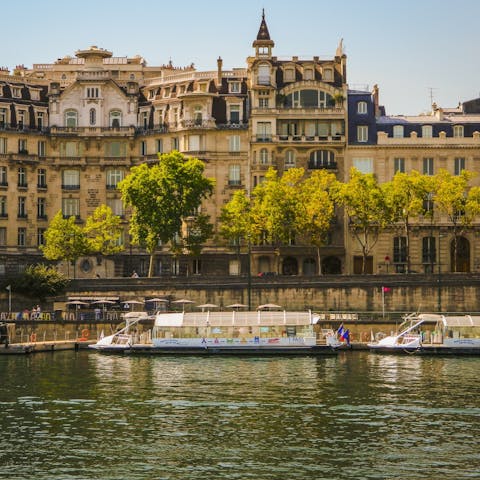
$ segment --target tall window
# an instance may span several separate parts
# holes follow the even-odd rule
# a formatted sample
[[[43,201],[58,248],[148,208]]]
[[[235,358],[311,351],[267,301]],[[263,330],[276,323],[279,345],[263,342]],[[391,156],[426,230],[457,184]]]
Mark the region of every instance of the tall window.
[[[27,181],[27,172],[25,167],[19,167],[17,171],[18,184],[17,182],[18,187],[26,187],[28,186]]]
[[[126,155],[126,143],[124,142],[117,142],[113,141],[115,142],[109,142],[105,144],[105,153],[107,157],[122,157]]]
[[[5,246],[7,241],[7,232],[6,227],[0,227],[0,244],[1,246]]]
[[[0,196],[0,217],[4,218],[8,217],[7,202],[7,196]]]
[[[161,139],[157,139],[156,142],[156,151],[159,153],[163,153],[163,140]]]
[[[232,152],[240,152],[240,135],[231,135],[229,139],[229,151]]]
[[[423,174],[431,176],[434,175],[434,165],[433,158],[423,158]]]
[[[406,244],[407,246],[406,237],[394,237],[393,260],[394,263],[406,263],[407,259],[407,253]]]
[[[422,238],[422,263],[432,264],[436,262],[436,238],[432,236]]]
[[[403,158],[394,158],[394,174],[398,172],[405,173],[405,159]]]
[[[17,244],[19,247],[23,247],[26,246],[26,228],[22,227],[20,228],[18,228],[17,235]]]
[[[107,199],[107,205],[112,211],[114,215],[121,217],[124,215],[123,203],[121,199],[117,198],[110,198],[112,199]]]
[[[310,169],[326,168],[331,167],[331,168],[335,167],[335,156],[334,152],[327,150],[315,150],[317,151],[311,152],[308,167]]]
[[[200,143],[200,136],[198,135],[189,135],[188,138],[188,147],[189,151],[199,151],[201,150]]]
[[[285,153],[285,169],[292,168],[296,167],[295,166],[295,152],[292,150],[287,150]]]
[[[430,125],[423,125],[422,128],[422,137],[425,138],[432,138],[433,134],[432,126]]]
[[[8,174],[7,167],[5,166],[0,166],[0,186],[8,186]]]
[[[272,137],[271,132],[271,123],[269,122],[258,122],[257,125],[257,140],[260,141],[271,141]]]
[[[3,137],[0,137],[0,154],[6,154],[7,152],[7,138]],[[1,124],[0,126],[1,128]]]
[[[353,158],[353,167],[354,167],[362,173],[365,174],[374,173],[373,164],[373,159],[371,158]]]
[[[258,66],[258,84],[263,85],[270,85],[270,66],[267,64],[263,64]]]
[[[423,203],[423,214],[427,216],[432,216],[433,214],[434,208],[434,204],[433,197],[434,197],[433,193],[428,193],[426,197],[424,198]]]
[[[25,139],[19,139],[18,142],[18,152],[21,154],[28,154],[27,144],[27,140]]]
[[[5,126],[8,122],[8,112],[6,108],[0,108],[0,127],[5,127]]]
[[[44,113],[42,112],[37,112],[37,116],[36,114],[37,120],[37,127],[40,131],[43,127],[44,123]]]
[[[453,130],[453,136],[458,138],[463,137],[464,137],[464,129],[463,125],[454,125]]]
[[[395,125],[393,128],[393,137],[396,138],[403,138],[404,136],[404,129],[403,125]]]
[[[68,127],[76,127],[77,125],[78,115],[76,111],[74,110],[67,110],[65,113],[65,126]]]
[[[43,141],[38,141],[38,145],[37,143],[38,149],[38,156],[41,157],[45,157],[46,153],[46,142],[42,140]]]
[[[266,148],[262,148],[260,151],[260,164],[261,164],[265,165],[269,163],[269,153],[267,149]]]
[[[460,175],[463,170],[465,170],[465,158],[458,157],[460,158],[454,158],[454,175]]]
[[[18,197],[18,218],[27,218],[26,201],[26,197]]]
[[[70,190],[79,189],[80,187],[80,174],[79,170],[64,170],[62,173],[62,189]]]
[[[17,125],[19,129],[23,129],[26,123],[26,111],[24,110],[18,110],[17,113]]]
[[[42,197],[39,197],[37,201],[37,218],[40,219],[45,219],[47,218],[46,211],[46,198]]]
[[[100,89],[97,87],[87,87],[86,92],[86,96],[89,98],[99,98],[100,93]]]
[[[47,180],[46,173],[46,169],[45,169],[42,168],[37,170],[37,187],[40,188],[46,188],[47,186]]]
[[[118,110],[112,110],[109,115],[109,123],[110,127],[115,128],[119,128],[122,124],[122,112]]]
[[[368,142],[368,126],[362,125],[358,126],[357,127],[357,142],[360,142],[365,143],[363,142]]]
[[[365,101],[359,101],[357,104],[357,114],[367,114],[367,102]]]
[[[46,229],[44,228],[38,228],[37,231],[37,246],[40,246],[45,245],[45,233]]]
[[[229,185],[239,185],[241,184],[240,169],[240,165],[230,165],[229,168],[229,182],[228,180]]]
[[[118,169],[109,169],[106,173],[106,185],[107,189],[116,189],[119,182],[123,180],[125,175],[125,171]]]
[[[68,217],[74,216],[78,218],[80,215],[79,204],[80,206],[79,199],[73,198],[63,198],[62,201],[62,213],[65,218],[70,218]]]
[[[230,105],[230,123],[234,124],[238,124],[240,121],[240,105]]]
[[[147,155],[147,146],[146,141],[141,141],[140,144],[140,155],[144,156]]]
[[[96,123],[96,110],[93,108],[91,108],[89,112],[89,122],[91,126],[94,126]]]
[[[195,126],[196,125],[202,125],[202,120],[203,116],[202,111],[202,107],[198,105],[194,107],[193,117]]]

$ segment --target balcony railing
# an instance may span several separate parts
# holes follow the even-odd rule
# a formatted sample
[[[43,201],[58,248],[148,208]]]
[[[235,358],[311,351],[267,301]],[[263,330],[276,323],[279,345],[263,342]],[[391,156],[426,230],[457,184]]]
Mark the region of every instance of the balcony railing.
[[[308,165],[308,169],[313,170],[319,169],[336,170],[337,168],[337,162],[309,162]]]
[[[117,136],[134,135],[135,131],[135,126],[111,127],[83,127],[51,126],[50,129],[50,135],[63,135],[67,136],[71,135],[88,136],[92,135],[96,136],[100,135]]]
[[[253,142],[271,142],[294,143],[345,143],[345,135],[342,134],[336,135],[319,136],[301,135],[268,135],[263,134],[259,135],[254,135],[252,139]]]

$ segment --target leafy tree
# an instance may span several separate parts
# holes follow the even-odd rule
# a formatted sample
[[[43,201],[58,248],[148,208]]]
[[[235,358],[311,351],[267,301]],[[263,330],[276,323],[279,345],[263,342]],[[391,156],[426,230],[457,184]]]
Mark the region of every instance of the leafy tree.
[[[88,244],[86,236],[81,226],[76,224],[76,218],[72,216],[68,218],[64,218],[60,210],[54,217],[45,233],[45,245],[41,246],[44,257],[49,260],[64,260],[75,265],[76,261],[83,255],[88,253]]]
[[[237,251],[239,248],[242,240],[248,237],[250,233],[251,223],[250,216],[251,202],[245,190],[238,190],[233,195],[229,202],[222,208],[220,219],[220,234],[233,245],[238,246]]]
[[[430,177],[422,174],[414,170],[408,173],[397,172],[394,176],[393,180],[382,185],[385,193],[385,198],[392,216],[391,219],[394,222],[402,222],[406,240],[406,250],[407,272],[411,272],[410,248],[410,241],[411,221],[424,213],[424,201],[432,189]]]
[[[64,275],[57,271],[54,267],[43,264],[29,265],[23,273],[9,281],[12,290],[33,299],[37,299],[41,302],[45,301],[46,296],[56,296],[63,293],[68,285],[68,280]]]
[[[458,175],[453,175],[447,171],[442,169],[434,176],[435,182],[434,202],[439,212],[444,213],[452,224],[454,237],[453,242],[453,260],[452,271],[457,272],[457,248],[458,238],[467,227],[471,226],[473,220],[480,212],[480,187],[470,187],[469,182],[475,175],[475,173],[464,170]]]
[[[203,214],[198,214],[186,219],[187,227],[186,237],[184,239],[185,247],[188,251],[188,252],[194,256],[200,255],[202,246],[208,238],[212,237],[213,231],[213,226],[210,221],[210,216]]]
[[[350,172],[350,180],[345,183],[337,182],[333,188],[335,200],[344,208],[349,220],[349,228],[361,246],[362,252],[362,273],[366,274],[367,258],[377,242],[380,234],[390,222],[391,216],[384,192],[373,174],[363,174],[353,167]]]
[[[87,218],[84,230],[87,240],[89,253],[105,256],[109,255],[113,255],[122,251],[124,247],[118,243],[122,232],[121,220],[118,216],[113,214],[112,209],[105,205],[101,205],[95,209],[92,215]]]
[[[307,240],[310,243],[316,247],[317,253],[318,273],[321,274],[321,268],[320,247],[324,245],[327,234],[331,227],[331,223],[335,210],[335,205],[330,190],[335,183],[335,175],[324,170],[315,170],[308,178],[303,181],[299,193],[301,212],[297,219],[297,229]]]
[[[181,235],[183,222],[188,217],[197,209],[203,199],[212,195],[214,180],[204,177],[204,163],[195,158],[187,158],[175,151],[168,154],[159,155],[159,162],[153,165],[142,164],[131,169],[131,173],[122,181],[118,185],[124,203],[132,209],[130,233],[134,244],[144,245],[150,255],[149,278],[153,275],[154,255],[160,240],[165,245],[177,235]]]

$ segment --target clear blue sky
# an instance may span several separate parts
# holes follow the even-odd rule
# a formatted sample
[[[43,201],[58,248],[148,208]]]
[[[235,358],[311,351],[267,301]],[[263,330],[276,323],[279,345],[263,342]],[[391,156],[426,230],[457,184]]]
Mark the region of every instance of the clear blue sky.
[[[236,1],[204,0],[142,0],[84,0],[73,2],[62,0],[25,0],[21,2],[1,2],[2,38],[0,49],[0,65],[12,68],[17,64],[50,63],[57,59],[93,45],[112,50],[115,56],[143,56],[151,66],[166,63],[171,58],[175,66],[184,66],[193,62],[199,70],[216,68],[216,58],[221,55],[226,69],[245,66],[245,58],[253,52],[251,45],[257,34],[262,8],[265,8],[270,35],[275,42],[274,53],[278,56],[333,56],[339,40],[343,38],[348,61],[348,82],[350,86],[379,84],[380,100],[389,114],[417,114],[430,108],[430,87],[436,102],[442,107],[454,107],[460,102],[480,96],[480,56],[478,52],[480,7],[480,0],[345,0],[338,2],[319,0],[240,0]]]

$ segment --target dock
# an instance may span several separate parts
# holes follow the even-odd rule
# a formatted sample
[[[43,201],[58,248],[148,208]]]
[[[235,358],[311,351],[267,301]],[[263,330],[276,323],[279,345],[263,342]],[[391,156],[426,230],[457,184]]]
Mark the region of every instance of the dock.
[[[81,349],[87,349],[89,344],[95,343],[96,340],[81,341],[76,339],[74,340],[51,341],[16,343],[11,343],[7,345],[0,345],[0,355],[30,354],[43,352],[66,351],[66,350],[77,351]]]

